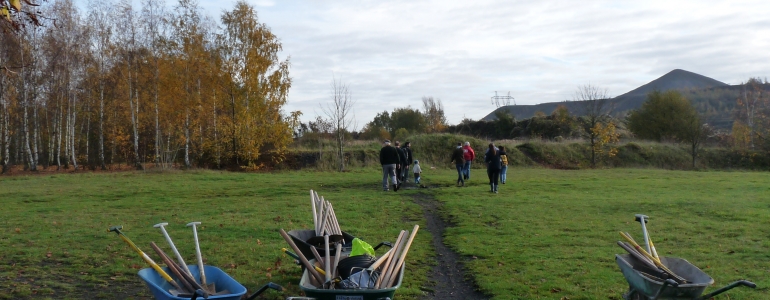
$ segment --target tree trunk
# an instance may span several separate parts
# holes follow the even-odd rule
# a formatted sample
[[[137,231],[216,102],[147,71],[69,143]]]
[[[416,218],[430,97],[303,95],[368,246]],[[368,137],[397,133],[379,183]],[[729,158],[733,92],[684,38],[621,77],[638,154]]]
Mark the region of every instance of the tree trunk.
[[[78,168],[76,154],[76,141],[75,137],[76,111],[77,96],[73,94],[72,101],[71,113],[72,115],[70,125],[71,126],[70,131],[70,143],[71,151],[70,149],[72,163],[75,170]]]
[[[159,79],[157,59],[156,57],[156,63],[154,75],[155,77],[154,98],[155,122],[155,163],[158,164],[160,163],[161,139],[161,133],[159,125],[159,90],[158,85]]]
[[[189,156],[190,133],[189,126],[189,109],[186,109],[185,130],[185,159],[184,157],[185,168],[189,169],[191,166]]]
[[[213,120],[214,130],[214,143],[215,147],[216,164],[218,170],[221,166],[220,155],[220,147],[218,139],[218,127],[217,129],[218,118],[216,106],[216,90],[214,90],[213,108],[214,122]]]
[[[37,166],[39,163],[39,129],[38,112],[37,105],[34,105],[33,110],[33,122],[34,126],[33,131],[33,159],[35,162],[35,170],[37,170]]]
[[[25,169],[29,168],[32,171],[36,171],[36,166],[35,162],[30,146],[29,130],[28,121],[28,112],[29,100],[27,92],[28,89],[27,84],[27,80],[25,72],[25,68],[21,68],[21,72],[20,76],[21,82],[21,94],[22,98],[21,100],[23,112],[22,126],[23,134],[23,142],[24,150],[28,163]],[[19,49],[21,60],[21,65],[25,66],[23,48],[20,47]],[[19,43],[22,44],[21,40],[21,36],[19,36]]]
[[[103,127],[104,121],[104,84],[102,80],[100,83],[100,98],[99,121],[99,161],[101,170],[106,170],[104,150],[104,131]]]
[[[133,132],[133,142],[134,152],[135,166],[137,170],[141,170],[144,168],[141,164],[139,155],[138,138],[138,125],[139,101],[138,95],[135,95],[137,90],[134,90],[132,78],[131,67],[130,61],[129,60],[128,71],[128,84],[129,92],[128,96],[130,105],[132,126]],[[134,98],[136,98],[136,103],[134,103]]]
[[[9,165],[9,143],[10,139],[9,134],[9,118],[8,105],[6,101],[3,96],[4,92],[3,90],[0,90],[0,118],[2,122],[0,125],[0,135],[2,147],[1,152],[2,150],[2,174],[8,173]],[[4,89],[4,78],[0,78],[0,89]]]
[[[62,136],[63,110],[61,96],[57,96],[59,104],[58,111],[59,109],[59,115],[57,119],[57,127],[55,135],[56,135],[56,158],[57,170],[60,170],[62,166],[61,159]]]

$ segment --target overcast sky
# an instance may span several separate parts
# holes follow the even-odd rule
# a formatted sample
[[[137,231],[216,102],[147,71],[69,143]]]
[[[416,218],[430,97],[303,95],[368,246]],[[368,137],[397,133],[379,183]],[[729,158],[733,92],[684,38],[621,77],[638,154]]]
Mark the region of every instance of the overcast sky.
[[[589,83],[607,89],[611,96],[617,96],[657,78],[674,69],[684,69],[734,85],[753,76],[767,77],[770,54],[770,1],[649,1],[514,1],[476,0],[472,1],[360,0],[343,1],[253,0],[248,2],[256,7],[260,21],[267,24],[283,43],[283,57],[290,56],[293,82],[286,111],[300,110],[304,112],[303,121],[313,119],[321,110],[319,105],[330,101],[330,84],[334,76],[348,84],[356,101],[355,114],[360,127],[372,119],[377,112],[408,106],[421,109],[421,96],[431,96],[442,100],[449,123],[457,123],[463,118],[480,119],[496,107],[489,101],[496,91],[513,96],[517,104],[533,104],[571,99],[577,86]],[[222,11],[234,8],[235,0],[198,0],[206,12],[218,19]],[[166,0],[172,6],[176,1]]]

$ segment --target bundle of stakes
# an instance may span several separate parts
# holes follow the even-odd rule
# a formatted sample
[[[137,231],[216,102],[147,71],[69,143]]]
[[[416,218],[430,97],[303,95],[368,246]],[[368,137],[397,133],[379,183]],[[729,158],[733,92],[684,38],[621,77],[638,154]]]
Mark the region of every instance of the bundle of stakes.
[[[371,286],[360,286],[355,288],[380,289],[385,289],[393,287],[397,282],[398,276],[407,256],[408,252],[416,234],[419,229],[419,225],[415,225],[411,233],[406,230],[401,231],[396,242],[390,250],[377,259],[367,269],[362,269],[357,272],[365,272],[367,281],[371,280]],[[328,249],[326,257],[321,258],[323,268],[310,262],[302,254],[285,231],[281,228],[279,232],[293,249],[301,262],[307,270],[310,284],[319,289],[334,289],[340,287],[337,285],[347,279],[340,277],[338,267],[340,253],[338,250],[331,267]],[[355,277],[352,273],[350,277]]]
[[[617,244],[643,265],[633,267],[644,276],[652,280],[663,282],[667,279],[671,279],[680,284],[686,283],[687,281],[673,272],[661,262],[660,258],[658,255],[653,245],[651,249],[652,254],[649,253],[643,248],[626,232],[620,232],[620,234],[628,243],[618,241]],[[652,245],[651,241],[648,242]]]
[[[290,237],[282,228],[278,231],[294,252],[293,254],[307,270],[310,284],[321,289],[335,289],[345,278],[341,278],[338,266],[341,258],[349,255],[341,253],[343,242],[330,244],[328,239],[332,235],[343,235],[331,203],[318,195],[315,191],[310,190],[316,237],[324,237],[324,257],[313,246],[310,249],[315,259],[315,264],[311,263]],[[411,234],[407,230],[402,230],[396,242],[390,250],[374,261],[368,268],[359,271],[367,273],[367,277],[377,281],[367,288],[380,289],[390,288],[395,284],[410,247],[420,226],[415,225]]]
[[[342,233],[332,205],[329,201],[325,201],[323,197],[319,197],[315,191],[311,190],[310,191],[314,224],[316,236],[333,235],[342,235]]]

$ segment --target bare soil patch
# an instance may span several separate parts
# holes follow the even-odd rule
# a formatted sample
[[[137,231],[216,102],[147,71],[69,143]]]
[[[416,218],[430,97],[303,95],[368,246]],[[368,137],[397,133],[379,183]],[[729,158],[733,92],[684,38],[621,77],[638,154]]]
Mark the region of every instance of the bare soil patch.
[[[430,195],[424,193],[420,193],[414,197],[414,201],[422,207],[427,225],[427,229],[433,237],[432,243],[437,255],[436,259],[437,263],[433,268],[430,275],[430,281],[431,285],[423,290],[429,294],[425,299],[490,299],[478,291],[475,285],[465,273],[463,265],[463,258],[448,247],[443,242],[443,236],[446,228],[451,225],[444,221],[440,216],[441,204]]]

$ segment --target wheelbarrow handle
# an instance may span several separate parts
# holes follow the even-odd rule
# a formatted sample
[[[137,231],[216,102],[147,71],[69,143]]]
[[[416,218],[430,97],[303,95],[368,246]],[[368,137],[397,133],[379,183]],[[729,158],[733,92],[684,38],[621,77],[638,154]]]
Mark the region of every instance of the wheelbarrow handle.
[[[652,300],[656,300],[668,286],[677,287],[678,287],[679,284],[675,281],[672,279],[666,279],[663,283],[663,284],[654,297],[650,298]]]
[[[752,282],[744,280],[739,280],[728,285],[713,292],[699,298],[697,299],[701,300],[710,299],[715,296],[722,293],[739,286],[744,286],[752,288],[756,288],[756,284]]]
[[[373,248],[375,250],[379,249],[382,246],[387,246],[391,248],[393,248],[393,246],[391,242],[383,241]]]
[[[283,291],[283,287],[279,285],[272,282],[269,282],[269,283],[262,286],[262,287],[249,297],[248,296],[247,300],[252,300],[256,298],[257,296],[261,294],[269,288],[272,289],[279,291]]]

